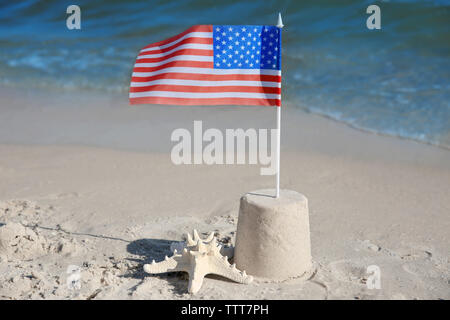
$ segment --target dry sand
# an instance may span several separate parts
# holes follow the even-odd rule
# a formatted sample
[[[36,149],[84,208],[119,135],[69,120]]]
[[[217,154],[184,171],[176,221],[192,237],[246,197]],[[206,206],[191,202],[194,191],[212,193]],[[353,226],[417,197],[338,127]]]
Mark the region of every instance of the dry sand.
[[[142,265],[154,259],[159,262],[169,252],[170,242],[182,240],[183,233],[196,229],[204,233],[215,231],[223,243],[234,243],[240,196],[251,190],[274,187],[274,177],[259,176],[259,165],[174,166],[170,159],[170,132],[177,127],[192,128],[192,120],[203,120],[207,127],[228,128],[273,127],[275,116],[274,109],[246,108],[165,107],[153,106],[128,107],[125,98],[84,96],[74,99],[45,97],[35,93],[19,96],[9,91],[2,93],[0,127],[0,299],[9,299],[367,299],[450,299],[450,152],[433,146],[361,132],[329,120],[294,110],[292,105],[283,109],[282,167],[281,178],[282,187],[300,192],[309,199],[311,239],[314,272],[309,280],[295,279],[277,283],[256,278],[250,285],[237,284],[217,277],[208,277],[196,297],[187,294],[187,282],[183,274],[151,276],[143,273]],[[376,264],[381,270],[381,289],[367,289],[367,268]],[[81,269],[81,289],[70,289],[67,284],[71,265]]]

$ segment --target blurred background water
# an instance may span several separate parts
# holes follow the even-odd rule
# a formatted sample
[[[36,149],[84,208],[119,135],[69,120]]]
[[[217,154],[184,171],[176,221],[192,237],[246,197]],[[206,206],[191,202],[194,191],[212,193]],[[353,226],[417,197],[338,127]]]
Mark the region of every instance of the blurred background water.
[[[38,88],[49,89],[53,92],[76,90],[88,90],[102,92],[118,92],[127,95],[132,67],[139,49],[146,45],[174,35],[195,24],[276,24],[278,10],[283,14],[283,103],[289,107],[297,107],[335,119],[365,130],[414,139],[450,148],[450,1],[430,0],[352,1],[348,0],[280,1],[199,1],[181,0],[172,2],[163,0],[137,1],[101,0],[87,1],[35,0],[13,1],[0,0],[0,85],[21,88]],[[81,7],[81,30],[67,30],[66,25],[66,7],[74,3]],[[367,30],[366,25],[366,9],[371,3],[381,7],[381,30]]]

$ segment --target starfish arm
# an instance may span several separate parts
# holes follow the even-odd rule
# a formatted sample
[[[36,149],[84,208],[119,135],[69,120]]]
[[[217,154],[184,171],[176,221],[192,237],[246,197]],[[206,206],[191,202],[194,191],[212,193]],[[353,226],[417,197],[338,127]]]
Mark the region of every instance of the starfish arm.
[[[212,266],[210,273],[216,274],[224,277],[239,283],[248,284],[252,282],[253,278],[252,276],[248,276],[245,271],[240,271],[236,268],[234,264],[230,265],[226,259],[226,256],[222,257],[217,257],[212,258],[211,264]]]
[[[170,258],[166,258],[164,261],[156,263],[154,261],[150,264],[145,264],[144,267],[144,271],[151,274],[157,274],[162,273],[182,271],[186,271],[186,264],[182,255],[178,255]]]
[[[201,268],[196,268],[194,265],[189,273],[188,293],[194,294],[197,293],[200,289],[203,283],[203,281],[205,274]]]

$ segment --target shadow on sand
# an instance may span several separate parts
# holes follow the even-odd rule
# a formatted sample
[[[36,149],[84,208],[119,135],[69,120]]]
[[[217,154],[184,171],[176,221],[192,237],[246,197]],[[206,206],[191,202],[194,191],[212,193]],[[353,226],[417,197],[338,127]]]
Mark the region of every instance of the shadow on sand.
[[[144,272],[143,267],[144,264],[150,263],[154,260],[157,262],[163,261],[166,256],[171,256],[170,244],[175,241],[160,239],[139,239],[131,242],[127,246],[127,251],[131,254],[142,257],[140,258],[128,258],[128,260],[137,263],[137,267],[130,270],[130,272],[123,277],[135,278],[141,280],[134,288],[130,288],[133,290],[143,283],[146,277],[157,277],[161,279],[165,279],[171,285],[174,292],[181,295],[186,294],[188,282],[186,281],[188,278],[186,273],[180,272],[173,272],[162,274],[151,275]]]

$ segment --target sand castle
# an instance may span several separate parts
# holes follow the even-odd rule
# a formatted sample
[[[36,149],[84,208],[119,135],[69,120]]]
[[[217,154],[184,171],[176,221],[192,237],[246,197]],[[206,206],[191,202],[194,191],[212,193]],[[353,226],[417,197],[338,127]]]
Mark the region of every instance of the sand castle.
[[[303,194],[290,190],[281,190],[279,198],[273,197],[274,189],[259,190],[248,193],[241,198],[237,230],[234,260],[239,268],[247,270],[252,275],[273,280],[286,280],[293,277],[300,277],[307,274],[312,268],[309,221],[308,200]]]
[[[222,255],[221,250],[222,246],[218,244],[216,238],[212,232],[206,239],[202,240],[199,236],[196,230],[193,231],[193,239],[190,234],[187,234],[186,246],[178,254],[178,250],[174,248],[174,255],[170,258],[166,256],[164,261],[157,263],[153,260],[151,264],[144,264],[144,271],[151,274],[155,274],[180,271],[189,273],[188,292],[194,294],[198,292],[202,285],[204,277],[208,274],[216,274],[237,282],[247,284],[253,280],[253,276],[248,276],[245,271],[239,271],[234,264],[230,265],[227,255]]]

